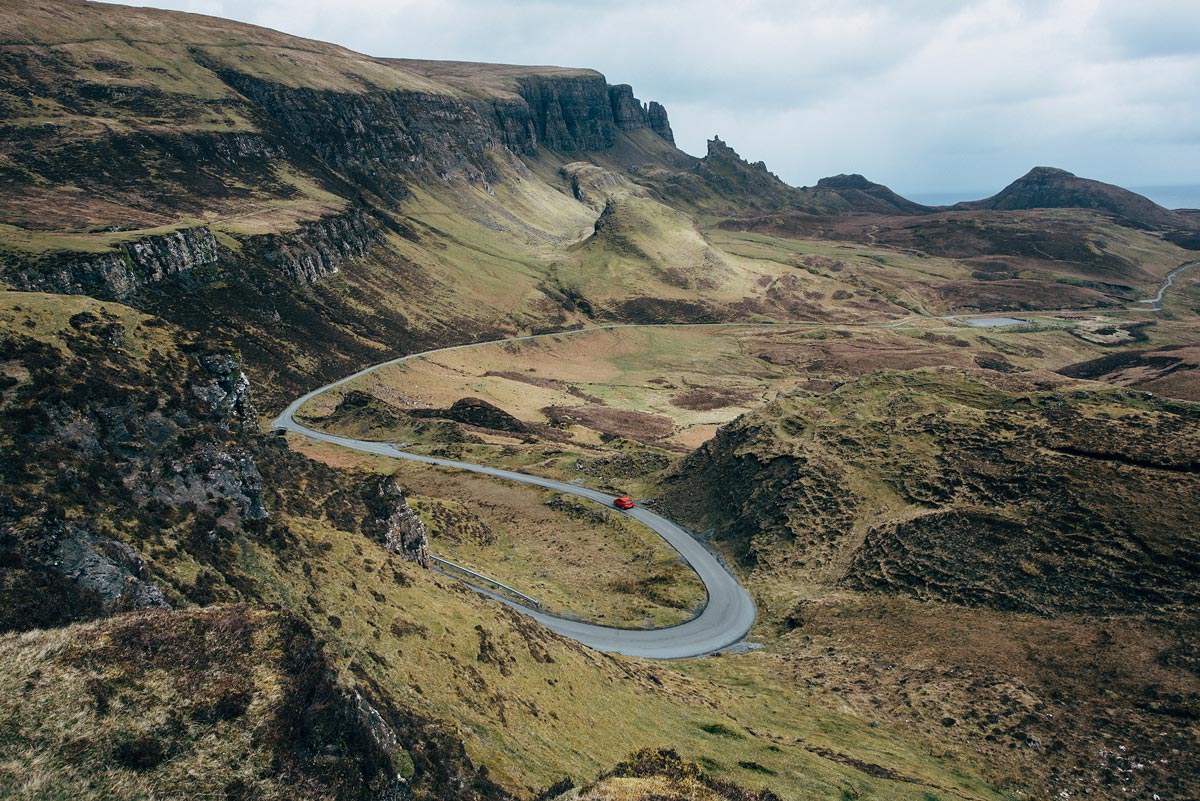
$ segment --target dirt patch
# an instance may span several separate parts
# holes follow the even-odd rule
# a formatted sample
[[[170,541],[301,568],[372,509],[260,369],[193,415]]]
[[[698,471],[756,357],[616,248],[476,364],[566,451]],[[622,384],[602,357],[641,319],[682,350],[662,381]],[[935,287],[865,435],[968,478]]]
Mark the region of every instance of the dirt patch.
[[[693,302],[656,298],[637,298],[621,303],[614,314],[608,315],[614,319],[638,323],[720,322],[726,319],[726,314],[718,310],[714,310]]]
[[[671,405],[684,409],[694,411],[706,411],[741,405],[753,399],[754,395],[750,392],[721,388],[695,388],[672,397],[670,401]]]
[[[498,377],[547,389],[560,389],[562,386],[562,382],[552,379],[541,377],[536,375],[511,371],[496,371],[490,370],[483,373],[484,377]]]
[[[666,416],[634,411],[595,406],[549,406],[541,410],[553,425],[580,425],[597,431],[604,435],[624,438],[649,443],[671,435],[674,430],[674,422]]]
[[[1122,386],[1128,386],[1183,400],[1200,401],[1200,347],[1168,347],[1157,350],[1127,350],[1114,353],[1095,359],[1070,365],[1059,370],[1060,374],[1074,378],[1101,381]]]

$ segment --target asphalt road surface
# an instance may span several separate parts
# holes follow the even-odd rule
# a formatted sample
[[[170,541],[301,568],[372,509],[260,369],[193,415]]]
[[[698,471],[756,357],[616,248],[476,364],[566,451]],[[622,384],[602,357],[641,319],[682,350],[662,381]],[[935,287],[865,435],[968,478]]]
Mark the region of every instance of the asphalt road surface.
[[[438,352],[428,351],[376,365],[313,391],[294,401],[272,423],[273,427],[292,431],[312,439],[378,455],[468,471],[543,487],[598,502],[614,512],[627,514],[645,524],[667,541],[695,571],[706,588],[707,603],[699,615],[685,623],[661,629],[643,630],[618,629],[559,617],[530,609],[489,592],[484,593],[536,620],[551,630],[595,649],[640,657],[666,659],[693,657],[713,652],[737,643],[745,637],[756,619],[756,609],[750,596],[721,562],[684,528],[647,509],[638,507],[622,512],[612,507],[613,496],[586,487],[503,469],[411,453],[398,449],[391,443],[359,440],[330,434],[308,428],[295,420],[295,414],[302,405],[314,397],[383,366]]]

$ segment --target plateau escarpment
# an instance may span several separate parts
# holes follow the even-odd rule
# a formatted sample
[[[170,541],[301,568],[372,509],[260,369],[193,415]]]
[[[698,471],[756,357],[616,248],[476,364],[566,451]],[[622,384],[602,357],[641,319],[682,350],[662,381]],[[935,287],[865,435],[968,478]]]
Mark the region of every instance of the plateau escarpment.
[[[534,156],[542,146],[557,151],[604,151],[616,145],[618,132],[651,131],[673,147],[674,139],[665,107],[656,102],[644,103],[635,97],[631,85],[609,85],[603,75],[593,70],[395,59],[386,59],[390,63],[444,84],[470,96],[481,116],[496,129],[503,144],[516,153]]]
[[[2,100],[10,112],[0,142],[4,235],[0,247],[0,271],[12,287],[118,299],[200,330],[226,330],[254,366],[265,370],[264,391],[345,370],[411,341],[438,343],[465,329],[489,333],[525,324],[570,323],[574,315],[544,278],[519,269],[508,283],[516,297],[473,303],[478,287],[462,272],[489,235],[505,234],[529,262],[544,261],[539,249],[563,243],[592,212],[534,176],[521,158],[555,162],[554,152],[639,154],[638,158],[678,160],[664,109],[639,102],[626,85],[611,86],[595,71],[374,59],[253,27],[211,19],[158,35],[170,13],[67,2],[51,8],[27,1],[7,22],[2,67],[9,78]],[[329,343],[316,360],[293,358],[314,335]],[[314,286],[354,263],[347,289]],[[467,229],[444,230],[445,209],[453,209]],[[103,33],[123,25],[129,35],[114,44]]]

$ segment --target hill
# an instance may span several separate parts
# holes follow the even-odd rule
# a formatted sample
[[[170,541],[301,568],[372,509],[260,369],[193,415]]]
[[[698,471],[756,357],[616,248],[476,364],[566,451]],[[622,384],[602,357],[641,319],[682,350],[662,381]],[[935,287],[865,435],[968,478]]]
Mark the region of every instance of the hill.
[[[1048,795],[1088,788],[1113,798],[1123,782],[1094,776],[1095,763],[1084,743],[1103,737],[1114,709],[1121,708],[1123,744],[1144,763],[1164,755],[1194,719],[1200,684],[1193,662],[1175,660],[1177,647],[1191,653],[1197,632],[1190,610],[1200,590],[1200,566],[1193,558],[1200,493],[1197,407],[1120,390],[1084,389],[1044,374],[992,376],[943,369],[875,373],[823,393],[786,396],[729,424],[665,479],[659,505],[724,544],[752,574],[763,615],[775,623],[796,666],[796,681],[826,681],[878,713],[971,746],[984,756],[1013,747],[1009,770],[1028,772]],[[1143,788],[1171,787],[1180,799],[1194,793],[1195,768],[1175,765],[1156,776],[1142,775]],[[935,644],[929,632],[949,625],[946,644]],[[1121,629],[1121,645],[1101,641]],[[1156,706],[1141,699],[1174,699]]]
[[[844,174],[820,179],[816,188],[829,190],[843,198],[854,211],[877,214],[892,214],[909,215],[930,213],[934,209],[909,200],[897,194],[887,187],[867,180],[864,176],[856,174],[848,175]]]
[[[1110,213],[1124,223],[1147,228],[1182,227],[1186,224],[1180,216],[1131,191],[1112,185],[1076,176],[1064,170],[1048,167],[1036,167],[992,197],[977,201],[955,204],[954,209],[1023,210],[1045,208],[1069,208],[1092,209]]]

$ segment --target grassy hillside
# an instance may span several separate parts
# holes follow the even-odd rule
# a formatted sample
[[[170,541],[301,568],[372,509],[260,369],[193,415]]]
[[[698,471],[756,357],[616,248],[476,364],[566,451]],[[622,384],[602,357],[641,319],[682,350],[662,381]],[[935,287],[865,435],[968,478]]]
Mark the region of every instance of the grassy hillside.
[[[202,610],[142,612],[105,621],[0,638],[4,691],[0,781],[10,799],[209,796],[215,791],[228,798],[374,798],[413,791],[411,797],[444,798],[448,792],[476,798],[506,798],[501,790],[471,768],[457,744],[430,722],[382,705],[380,709],[339,683],[310,627],[291,614],[217,605]],[[399,729],[412,752],[400,745],[393,727]],[[471,788],[464,792],[454,784],[464,778]]]
[[[1091,789],[1107,796],[1124,787],[1181,799],[1193,793],[1194,766],[1175,749],[1190,736],[1200,685],[1188,653],[1196,633],[1192,609],[1200,583],[1194,552],[1199,480],[1196,406],[1124,391],[1081,387],[1045,373],[1021,376],[942,369],[875,373],[823,394],[785,396],[729,425],[666,479],[661,505],[699,529],[709,529],[748,570],[763,616],[760,625],[781,635],[776,651],[797,682],[843,687],[851,707],[875,709],[885,719],[913,721],[929,738],[971,745],[1015,787],[1031,783],[1047,795]],[[1086,745],[1090,738],[1107,740],[1111,720],[1120,717],[1123,741],[1099,761]],[[1126,750],[1154,770],[1122,778]]]
[[[46,633],[10,634],[0,645],[10,682],[54,697],[37,714],[15,694],[0,723],[7,775],[36,778],[21,793],[69,792],[78,797],[161,792],[198,765],[219,765],[206,775],[269,797],[298,776],[310,776],[314,797],[335,785],[359,791],[370,782],[353,710],[359,696],[379,712],[394,739],[398,760],[418,797],[478,797],[503,791],[529,798],[565,776],[582,785],[638,748],[670,745],[723,780],[808,797],[838,798],[844,788],[879,797],[920,799],[927,788],[948,787],[972,799],[996,797],[960,757],[936,754],[898,729],[871,729],[863,716],[843,714],[833,694],[815,695],[796,708],[758,655],[713,657],[703,669],[642,662],[590,652],[403,558],[378,531],[403,519],[409,502],[435,528],[454,517],[449,498],[461,493],[479,530],[503,531],[524,508],[518,496],[502,507],[477,486],[435,483],[379,512],[377,472],[394,472],[396,465],[360,465],[374,472],[330,468],[289,451],[281,439],[260,434],[245,379],[229,354],[203,347],[173,326],[115,303],[12,292],[3,297],[5,495],[0,509],[5,630],[47,629]],[[303,732],[267,737],[279,715],[294,715],[288,688],[322,675],[341,734],[315,734],[347,744],[337,759],[311,756]],[[281,629],[305,653],[324,643],[310,670],[277,655]],[[254,647],[235,651],[253,670],[246,686],[227,659],[242,631]],[[904,767],[907,785],[857,766],[882,759]],[[571,532],[574,518],[536,498],[548,525]],[[614,565],[637,555],[638,541],[609,540]],[[231,693],[249,702],[209,719],[201,712]],[[126,740],[133,743],[116,766],[103,761]],[[461,534],[472,520],[462,513],[450,530]],[[115,614],[111,622],[56,628]],[[247,605],[226,612],[212,604]],[[501,790],[483,781],[480,766]]]
[[[1126,310],[1190,255],[1165,234],[1086,209],[942,211],[913,217],[850,213],[900,201],[861,181],[796,190],[714,138],[704,159],[675,149],[665,111],[591,70],[383,59],[216,18],[65,0],[13,0],[0,21],[0,635],[0,794],[16,797],[250,797],[974,799],[1195,794],[1197,411],[1135,390],[1195,399],[1196,272],[1180,274],[1159,315]],[[298,392],[406,351],[619,322],[800,322],[760,329],[620,329],[457,351],[370,376],[304,410],[322,426],[635,493],[712,536],[753,590],[762,614],[746,652],[657,664],[589,651],[423,567],[427,547],[508,579],[561,612],[632,626],[678,622],[702,599],[694,577],[647,531],[549,493],[343,451],[258,428]],[[1063,308],[1002,332],[976,329],[941,314]],[[1111,380],[1131,390],[1077,383],[1076,378]]]

